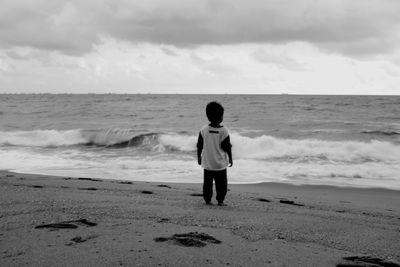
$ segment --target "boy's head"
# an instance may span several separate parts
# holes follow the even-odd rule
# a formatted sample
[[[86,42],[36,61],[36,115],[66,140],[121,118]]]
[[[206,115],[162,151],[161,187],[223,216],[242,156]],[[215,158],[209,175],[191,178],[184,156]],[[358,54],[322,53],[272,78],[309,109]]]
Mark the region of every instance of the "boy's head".
[[[206,114],[209,121],[213,124],[218,124],[222,122],[223,120],[224,109],[221,104],[215,101],[211,101],[213,102],[208,103],[206,107]]]

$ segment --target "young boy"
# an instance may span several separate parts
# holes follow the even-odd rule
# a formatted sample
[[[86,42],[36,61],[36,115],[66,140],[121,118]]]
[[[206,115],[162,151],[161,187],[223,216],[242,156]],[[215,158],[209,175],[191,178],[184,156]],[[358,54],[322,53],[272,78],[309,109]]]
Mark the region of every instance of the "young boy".
[[[216,192],[216,198],[219,206],[225,206],[224,201],[227,190],[227,169],[228,163],[230,168],[233,164],[230,139],[228,129],[220,124],[223,120],[224,109],[220,103],[214,101],[207,104],[206,109],[206,114],[210,124],[202,127],[199,134],[197,145],[198,164],[203,166],[204,170],[203,197],[207,205],[212,205],[211,200],[213,192],[213,180],[215,180]]]

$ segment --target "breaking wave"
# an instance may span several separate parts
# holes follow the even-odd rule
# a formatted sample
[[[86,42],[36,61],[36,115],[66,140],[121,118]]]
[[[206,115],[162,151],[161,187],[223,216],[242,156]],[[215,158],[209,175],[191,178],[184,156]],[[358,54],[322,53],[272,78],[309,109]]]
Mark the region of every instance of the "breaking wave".
[[[157,140],[158,134],[156,133],[149,133],[136,135],[129,129],[110,129],[103,131],[99,131],[94,133],[85,131],[80,129],[76,129],[72,130],[67,130],[63,131],[53,130],[40,130],[26,131],[4,132],[0,132],[0,146],[14,146],[37,147],[60,147],[84,145],[85,146],[98,146],[118,148],[148,144],[153,140]]]
[[[299,163],[303,162],[312,161],[320,163],[331,163],[335,162],[350,163],[380,162],[391,163],[395,163],[400,161],[400,146],[394,144],[389,142],[377,141],[366,142],[354,141],[327,141],[312,139],[305,139],[301,140],[291,139],[282,139],[265,135],[253,138],[246,137],[238,135],[232,135],[232,141],[234,150],[234,154],[241,158],[256,159],[275,160],[290,161]]]
[[[388,164],[400,164],[400,146],[389,142],[373,140],[369,142],[353,141],[327,141],[312,139],[285,139],[264,135],[256,137],[248,137],[237,134],[231,134],[234,157],[238,159],[247,159],[269,161],[276,161],[300,163],[309,162],[322,163],[346,163],[353,164],[371,162],[382,162]],[[83,149],[88,146],[93,146],[116,149],[129,147],[133,148],[140,147],[152,151],[174,153],[195,153],[197,136],[172,133],[145,133],[139,134],[131,129],[122,129],[114,128],[111,129],[93,132],[79,129],[62,131],[52,130],[42,130],[7,132],[0,132],[0,146],[48,147],[59,147],[78,146]]]
[[[52,130],[34,130],[32,131],[26,131],[4,132],[0,132],[0,145],[5,146],[15,146],[38,147],[52,147],[69,146],[87,143],[87,139],[83,136],[81,130],[68,130],[64,131]]]

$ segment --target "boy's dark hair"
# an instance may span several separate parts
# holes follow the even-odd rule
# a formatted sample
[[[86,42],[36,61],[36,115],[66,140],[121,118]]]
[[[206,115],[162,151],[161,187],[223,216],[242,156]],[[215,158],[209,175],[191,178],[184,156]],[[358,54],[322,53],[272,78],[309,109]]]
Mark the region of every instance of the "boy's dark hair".
[[[219,123],[222,121],[220,121],[224,113],[224,109],[221,104],[215,101],[211,101],[213,102],[208,103],[206,107],[206,113],[208,120],[212,123]]]

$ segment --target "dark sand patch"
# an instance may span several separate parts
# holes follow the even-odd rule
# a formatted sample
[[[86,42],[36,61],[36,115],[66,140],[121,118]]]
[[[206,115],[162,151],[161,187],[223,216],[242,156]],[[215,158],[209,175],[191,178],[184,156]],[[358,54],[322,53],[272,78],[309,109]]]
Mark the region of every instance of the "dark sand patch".
[[[130,181],[118,181],[115,183],[122,184],[129,184],[130,185],[134,183]]]
[[[92,187],[88,187],[90,188],[79,188],[79,190],[84,190],[95,191],[99,189]]]
[[[74,229],[78,228],[78,226],[74,224],[68,223],[53,223],[51,224],[47,224],[36,226],[35,229],[49,228],[50,229]]]
[[[388,261],[378,258],[376,258],[368,256],[352,256],[350,257],[345,257],[343,258],[344,262],[336,265],[338,267],[400,267],[400,264],[393,262]]]
[[[81,236],[77,236],[71,239],[72,242],[65,244],[68,246],[78,243],[82,243],[87,241],[98,237],[97,235],[90,235],[88,236],[83,237]]]
[[[193,193],[189,195],[192,196],[203,197],[203,194],[199,193]]]
[[[52,229],[74,229],[78,228],[78,225],[84,225],[90,227],[98,225],[96,224],[98,223],[91,222],[86,219],[78,219],[80,220],[63,221],[63,222],[47,224],[39,225],[34,228],[37,229],[41,229],[45,228]]]
[[[270,202],[272,201],[264,198],[256,198],[257,201],[264,202]]]
[[[44,186],[40,185],[30,185],[27,187],[36,188],[44,188]]]
[[[8,258],[21,256],[25,254],[24,252],[13,253],[6,251],[3,252],[4,256],[1,258],[5,259]]]
[[[168,185],[160,184],[161,185],[157,185],[157,187],[162,187],[171,189],[172,187]]]
[[[291,200],[287,200],[281,199],[279,202],[283,204],[285,204],[297,206],[304,206],[304,204],[296,203],[296,202]]]
[[[203,233],[193,232],[189,232],[191,233],[175,234],[170,237],[158,237],[154,239],[154,241],[159,242],[163,242],[172,241],[172,243],[178,245],[188,247],[203,247],[207,245],[207,243],[219,244],[223,242],[207,234]]]
[[[78,220],[66,221],[64,222],[71,223],[75,223],[84,225],[92,227],[92,226],[96,226],[98,224],[93,222],[86,220],[88,219],[80,219]]]
[[[143,194],[153,194],[153,192],[151,191],[144,190],[140,192]]]
[[[78,177],[78,180],[93,181],[97,182],[101,182],[103,181],[99,179],[89,178],[80,177],[79,179]]]
[[[162,222],[160,223],[165,222],[169,222],[169,219],[167,218],[161,218],[156,221],[158,222]]]

